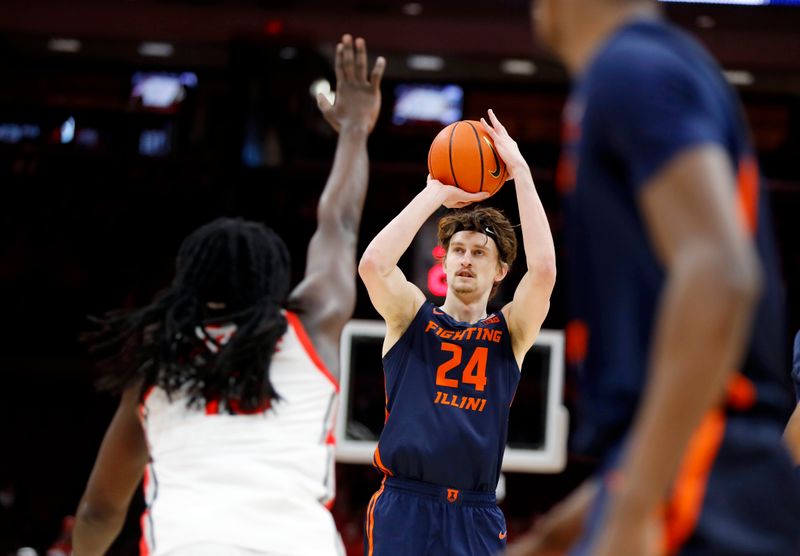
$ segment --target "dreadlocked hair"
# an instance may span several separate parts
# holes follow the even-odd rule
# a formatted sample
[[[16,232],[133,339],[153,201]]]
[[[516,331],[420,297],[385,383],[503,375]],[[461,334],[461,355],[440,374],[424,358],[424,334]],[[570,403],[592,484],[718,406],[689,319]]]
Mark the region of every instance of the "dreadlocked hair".
[[[289,291],[290,258],[286,245],[276,233],[262,224],[238,219],[220,218],[198,228],[183,241],[178,252],[175,277],[171,285],[148,306],[131,312],[112,312],[94,320],[101,330],[83,335],[83,340],[91,345],[91,350],[106,356],[99,366],[104,373],[97,385],[102,389],[118,392],[134,385],[141,385],[141,394],[152,386],[162,387],[170,398],[177,392],[187,395],[189,406],[215,400],[230,412],[254,412],[268,407],[272,400],[281,399],[270,380],[270,362],[278,341],[287,330],[287,321],[281,310]],[[219,342],[207,333],[206,325],[236,324],[236,331],[227,343]]]

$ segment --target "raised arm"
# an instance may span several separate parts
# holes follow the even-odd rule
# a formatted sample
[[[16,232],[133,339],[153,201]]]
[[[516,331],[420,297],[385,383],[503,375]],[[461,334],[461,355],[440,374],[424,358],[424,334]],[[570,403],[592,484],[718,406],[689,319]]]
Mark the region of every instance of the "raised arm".
[[[519,211],[527,270],[517,287],[512,301],[502,308],[508,323],[515,355],[520,366],[525,355],[533,344],[549,309],[551,295],[555,282],[556,275],[555,250],[548,220],[536,190],[530,170],[517,145],[491,110],[488,110],[491,126],[482,118],[483,127],[493,140],[498,153],[505,163],[509,171],[510,178],[514,180]]]
[[[353,313],[356,294],[356,258],[357,236],[367,189],[369,168],[368,164],[367,139],[377,120],[381,103],[380,84],[386,61],[379,56],[370,75],[367,74],[367,54],[365,41],[359,37],[354,42],[350,35],[345,35],[337,46],[335,66],[337,83],[335,101],[332,106],[322,94],[318,98],[318,105],[326,119],[339,134],[332,170],[321,196],[317,210],[318,226],[309,244],[304,278],[291,294],[290,303],[301,308],[301,319],[321,356],[331,372],[338,376],[338,343],[341,330]]]
[[[752,243],[743,230],[735,210],[735,178],[728,154],[716,145],[700,145],[679,154],[642,187],[639,202],[653,242],[666,269],[666,281],[657,318],[646,389],[633,427],[627,453],[621,468],[622,485],[609,510],[607,524],[596,554],[604,556],[633,553],[648,554],[641,532],[647,530],[663,501],[690,439],[708,411],[720,402],[727,379],[741,361],[760,282],[759,263]]]
[[[149,457],[142,427],[137,415],[139,396],[138,386],[125,390],[115,415],[102,442],[96,462],[78,507],[73,534],[73,555],[78,556],[101,556],[106,552],[122,528],[130,501],[141,479]]]
[[[469,194],[456,187],[445,185],[429,176],[426,187],[374,238],[365,251],[359,265],[359,273],[367,289],[374,307],[387,323],[387,333],[384,345],[384,352],[390,348],[408,326],[425,299],[424,294],[414,285],[408,281],[397,265],[400,258],[408,248],[420,228],[441,205],[451,208],[460,208],[489,197],[487,193]]]

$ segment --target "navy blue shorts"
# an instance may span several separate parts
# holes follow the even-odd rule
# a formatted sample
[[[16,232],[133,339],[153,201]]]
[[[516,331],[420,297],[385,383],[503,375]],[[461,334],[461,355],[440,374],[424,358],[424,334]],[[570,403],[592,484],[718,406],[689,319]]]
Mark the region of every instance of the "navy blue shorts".
[[[684,556],[797,556],[800,552],[800,483],[789,455],[782,442],[782,425],[774,420],[750,418],[740,414],[723,416],[716,421],[704,421],[705,435],[696,436],[691,443],[675,484],[683,493],[682,505],[667,505],[665,529],[665,554]],[[602,529],[604,512],[609,496],[608,481],[604,481],[590,514],[583,539],[569,556],[587,556]],[[607,469],[612,470],[618,463],[613,460]]]
[[[505,519],[502,512],[497,506],[494,493],[457,490],[412,480],[390,477],[386,477],[380,490],[372,497],[367,512],[365,538],[365,556],[453,556],[494,555],[504,550],[507,536]]]

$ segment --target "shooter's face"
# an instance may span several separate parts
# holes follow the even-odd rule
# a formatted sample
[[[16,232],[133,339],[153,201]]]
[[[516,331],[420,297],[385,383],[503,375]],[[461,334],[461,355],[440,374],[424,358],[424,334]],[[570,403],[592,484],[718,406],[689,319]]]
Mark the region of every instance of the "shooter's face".
[[[499,255],[494,240],[482,233],[470,231],[458,231],[451,239],[444,262],[444,267],[447,277],[449,288],[459,295],[469,295],[474,294],[479,296],[491,289],[495,282],[501,280],[506,274],[504,266],[499,264]]]

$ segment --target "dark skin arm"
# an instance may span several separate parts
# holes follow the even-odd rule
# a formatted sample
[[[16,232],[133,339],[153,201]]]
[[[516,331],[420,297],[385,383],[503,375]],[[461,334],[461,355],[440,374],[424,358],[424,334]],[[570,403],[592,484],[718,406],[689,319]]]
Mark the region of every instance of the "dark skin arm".
[[[337,101],[332,106],[323,98],[318,99],[319,106],[326,119],[340,134],[332,170],[320,200],[318,211],[319,226],[310,243],[305,279],[292,293],[292,301],[304,309],[303,322],[321,355],[331,371],[338,374],[338,340],[342,328],[352,313],[355,301],[355,255],[357,232],[367,187],[368,167],[366,144],[368,134],[374,126],[380,107],[380,82],[385,62],[379,59],[368,81],[366,74],[366,48],[363,39],[354,40],[346,34],[336,49]],[[143,430],[137,414],[140,388],[137,384],[126,391],[104,439],[93,470],[78,509],[73,537],[74,555],[91,556],[104,554],[118,534],[123,524],[131,498],[141,480],[149,456]]]
[[[653,243],[666,270],[667,278],[660,302],[646,388],[633,427],[628,450],[619,470],[620,487],[613,492],[605,513],[602,534],[591,554],[598,556],[653,556],[660,554],[662,534],[658,508],[665,499],[690,437],[706,412],[721,401],[725,384],[741,359],[760,284],[759,263],[752,243],[745,233],[736,210],[734,175],[728,156],[720,147],[710,145],[696,147],[677,155],[641,189],[639,203]],[[537,536],[536,531],[510,554],[532,556],[548,556],[565,553],[563,539],[574,543],[578,535],[574,528],[575,521],[554,516]],[[582,501],[584,514],[595,495],[587,491],[575,501]]]
[[[601,556],[658,554],[660,539],[658,508],[665,499],[690,438],[706,413],[722,401],[725,385],[741,361],[760,286],[760,266],[754,246],[737,211],[735,176],[728,154],[716,145],[697,146],[678,155],[641,190],[639,203],[653,243],[667,272],[657,317],[646,388],[631,433],[629,448],[621,465],[621,487],[611,498],[602,535],[593,554]]]
[[[122,528],[130,501],[142,478],[149,456],[143,430],[138,415],[139,387],[135,386],[125,391],[100,448],[96,462],[78,507],[73,535],[73,552],[75,556],[99,556],[105,553]]]
[[[367,139],[377,120],[381,104],[380,83],[385,65],[384,58],[378,58],[371,73],[367,74],[367,54],[365,40],[344,35],[336,50],[336,71],[337,83],[335,104],[331,105],[322,95],[318,99],[319,107],[326,119],[339,134],[339,138],[331,172],[320,199],[317,211],[318,226],[309,244],[304,278],[291,294],[289,303],[302,309],[300,317],[315,347],[334,377],[339,377],[338,348],[341,331],[353,313],[356,296],[356,258],[357,236],[367,190],[369,168],[368,164]]]

